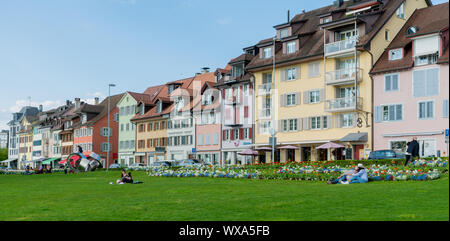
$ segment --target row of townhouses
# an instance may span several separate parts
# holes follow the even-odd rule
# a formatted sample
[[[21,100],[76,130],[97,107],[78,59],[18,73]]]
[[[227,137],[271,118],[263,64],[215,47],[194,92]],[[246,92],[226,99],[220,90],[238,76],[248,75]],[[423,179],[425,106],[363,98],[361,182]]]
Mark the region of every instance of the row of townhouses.
[[[418,136],[421,156],[448,156],[448,146],[445,142],[444,131],[449,128],[448,9],[448,3],[433,6],[429,0],[337,0],[331,5],[299,14],[274,27],[274,37],[259,41],[255,45],[244,48],[241,55],[229,61],[226,67],[210,71],[208,67],[191,77],[148,88],[142,93],[128,92],[107,98],[92,105],[81,102],[78,98],[54,110],[44,111],[40,108],[26,107],[14,114],[9,126],[9,161],[17,160],[20,169],[22,161],[46,162],[66,158],[81,145],[87,156],[93,152],[100,154],[103,164],[117,163],[126,165],[139,164],[147,165],[160,160],[179,160],[192,158],[218,165],[233,164],[285,162],[316,160],[366,159],[371,150],[390,149],[405,152],[407,141]],[[316,149],[329,141],[341,144],[342,148],[328,149]],[[256,153],[254,157],[239,154],[249,148]]]

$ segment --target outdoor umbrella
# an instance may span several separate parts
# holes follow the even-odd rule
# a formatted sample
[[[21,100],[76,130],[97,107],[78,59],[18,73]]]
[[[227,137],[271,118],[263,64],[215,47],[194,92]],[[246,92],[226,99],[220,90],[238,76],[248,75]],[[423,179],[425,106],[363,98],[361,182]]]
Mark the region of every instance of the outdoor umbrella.
[[[254,150],[261,151],[272,151],[272,148],[270,147],[259,147],[261,148],[257,148]]]
[[[342,148],[345,146],[335,143],[331,142],[327,142],[329,143],[326,143],[316,148],[317,149],[323,149],[338,148]]]
[[[293,150],[300,149],[298,147],[290,145],[286,145],[288,146],[284,146],[277,148],[280,149],[288,149]]]
[[[250,156],[257,156],[258,154],[258,152],[251,149],[247,149],[243,151],[238,153],[239,155]],[[247,162],[247,157],[246,160]]]

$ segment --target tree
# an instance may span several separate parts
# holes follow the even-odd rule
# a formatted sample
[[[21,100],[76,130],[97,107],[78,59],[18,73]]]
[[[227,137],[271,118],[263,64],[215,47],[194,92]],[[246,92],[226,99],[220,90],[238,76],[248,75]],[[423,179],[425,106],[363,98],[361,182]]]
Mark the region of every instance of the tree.
[[[7,148],[3,148],[1,149],[0,150],[0,161],[2,161],[8,159],[8,150]]]

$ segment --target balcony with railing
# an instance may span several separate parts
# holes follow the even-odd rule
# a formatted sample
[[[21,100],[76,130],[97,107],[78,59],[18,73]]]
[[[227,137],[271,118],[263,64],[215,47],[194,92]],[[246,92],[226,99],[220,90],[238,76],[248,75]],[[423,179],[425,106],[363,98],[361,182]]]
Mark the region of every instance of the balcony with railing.
[[[439,58],[439,52],[435,52],[437,53],[434,53],[426,55],[416,56],[414,61],[414,65],[417,66],[421,66],[425,65],[436,64]]]
[[[325,103],[325,111],[330,112],[341,112],[358,110],[362,110],[362,98],[360,97],[343,97],[345,98],[340,98],[328,100]]]
[[[325,44],[325,56],[330,57],[328,56],[336,55],[340,55],[348,53],[354,50],[357,42],[358,40],[358,36],[354,36],[344,40]]]
[[[258,87],[258,93],[261,95],[270,94],[272,87],[272,83],[268,83],[260,85]]]
[[[356,79],[359,83],[362,79],[362,69],[358,68],[356,69],[353,68],[349,69],[343,69],[332,71],[326,72],[326,84],[329,85],[344,85],[353,83]]]

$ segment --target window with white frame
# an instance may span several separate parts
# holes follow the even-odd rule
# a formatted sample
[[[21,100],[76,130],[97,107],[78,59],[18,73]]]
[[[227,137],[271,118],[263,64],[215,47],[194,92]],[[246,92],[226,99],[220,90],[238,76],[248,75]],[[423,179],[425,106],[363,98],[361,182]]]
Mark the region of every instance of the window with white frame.
[[[297,79],[297,69],[295,68],[290,68],[286,69],[286,79],[289,80],[293,80]]]
[[[314,62],[316,63],[312,63],[308,64],[308,75],[310,78],[315,77],[319,77],[320,75],[320,62]]]
[[[243,138],[245,139],[249,139],[249,130],[250,129],[246,128],[244,129],[243,130]]]
[[[211,135],[210,134],[206,134],[205,137],[205,145],[211,145]]]
[[[110,127],[109,129],[107,128],[101,128],[101,136],[109,136],[107,135],[111,136],[112,135],[112,131]]]
[[[86,123],[87,121],[87,115],[86,114],[82,114],[82,124]]]
[[[234,140],[238,140],[239,138],[239,129],[234,129],[233,133],[234,137]]]
[[[249,96],[249,84],[245,84],[243,87],[243,88],[244,94],[243,92],[244,96]]]
[[[298,119],[289,119],[289,131],[297,131],[298,129]]]
[[[383,121],[398,121],[403,120],[403,107],[401,104],[397,104],[395,105],[386,105],[382,106],[383,116]]]
[[[353,127],[353,114],[343,114],[342,117],[342,127]]]
[[[418,97],[435,96],[439,94],[439,69],[437,68],[433,68],[431,69],[417,70],[413,71],[413,93],[414,97]]]
[[[286,104],[287,106],[291,106],[296,105],[296,94],[287,94],[286,97]]]
[[[260,133],[263,134],[270,134],[271,127],[272,125],[271,126],[271,121],[265,121],[261,123],[260,129]]]
[[[321,117],[311,117],[311,129],[313,130],[320,129],[321,127]]]
[[[310,98],[310,103],[319,103],[320,101],[320,91],[318,90],[314,90],[316,91],[311,91],[309,92]]]
[[[432,119],[434,118],[434,101],[421,101],[419,102],[418,103],[418,118],[419,120]]]
[[[203,145],[203,135],[202,134],[198,134],[198,138],[197,136],[198,141],[197,139],[198,145]]]
[[[264,48],[263,51],[263,58],[268,58],[272,57],[272,47],[266,47],[268,48]]]
[[[399,60],[403,58],[403,50],[404,49],[401,48],[397,49],[389,50],[389,60]]]
[[[403,2],[396,11],[396,16],[399,18],[404,19],[405,17],[405,2]]]
[[[385,86],[385,92],[394,91],[398,91],[399,89],[399,74],[397,73],[395,74],[387,74],[384,76],[385,82],[384,80]]]
[[[101,151],[103,152],[112,151],[112,147],[110,143],[102,143],[101,146]]]
[[[280,32],[280,38],[284,38],[289,36],[289,29],[287,28],[283,29],[281,29]]]
[[[328,116],[323,116],[322,119],[322,123],[323,129],[328,129],[329,128],[328,125]]]
[[[216,133],[214,133],[213,136],[213,143],[211,144],[215,145],[218,145],[219,141],[219,135]]]
[[[224,139],[226,140],[230,140],[231,139],[230,134],[230,130],[225,130],[224,133]]]
[[[295,53],[296,51],[296,41],[291,41],[286,44],[287,48],[286,53],[287,51],[287,54]]]

